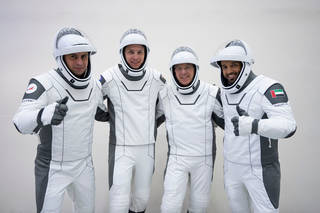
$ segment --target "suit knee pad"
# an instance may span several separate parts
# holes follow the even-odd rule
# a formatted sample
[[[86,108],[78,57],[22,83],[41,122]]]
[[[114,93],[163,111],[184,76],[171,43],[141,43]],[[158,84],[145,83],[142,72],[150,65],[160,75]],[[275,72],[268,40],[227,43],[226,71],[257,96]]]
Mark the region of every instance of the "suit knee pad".
[[[209,202],[209,197],[202,196],[198,196],[197,198],[194,197],[190,198],[190,205],[189,205],[190,207],[188,208],[189,212],[206,212],[207,207]]]

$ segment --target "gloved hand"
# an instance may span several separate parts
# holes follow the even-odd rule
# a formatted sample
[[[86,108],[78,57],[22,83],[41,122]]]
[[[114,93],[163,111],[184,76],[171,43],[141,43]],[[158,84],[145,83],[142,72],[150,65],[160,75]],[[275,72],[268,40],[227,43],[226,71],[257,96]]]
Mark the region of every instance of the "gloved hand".
[[[259,120],[251,117],[249,115],[246,111],[240,108],[238,104],[236,107],[237,113],[238,111],[239,116],[234,116],[231,120],[231,121],[233,124],[234,128],[234,132],[236,136],[243,136],[251,134],[257,134],[258,128],[258,124]]]
[[[38,118],[38,124],[40,121],[40,125],[43,126],[51,124],[52,125],[58,125],[61,123],[65,116],[67,111],[68,111],[68,108],[66,104],[68,100],[68,96],[66,96],[66,97],[60,100],[45,107],[39,111]]]

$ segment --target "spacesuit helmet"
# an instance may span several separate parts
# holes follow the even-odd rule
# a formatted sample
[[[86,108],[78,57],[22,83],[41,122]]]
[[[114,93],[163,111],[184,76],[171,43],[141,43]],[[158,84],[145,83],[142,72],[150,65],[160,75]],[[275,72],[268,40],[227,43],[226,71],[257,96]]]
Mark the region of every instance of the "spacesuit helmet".
[[[189,94],[195,91],[198,85],[199,80],[198,77],[199,64],[199,60],[195,52],[190,48],[185,46],[181,46],[176,49],[173,53],[171,57],[170,64],[170,68],[172,80],[174,83],[178,92],[182,94]],[[180,84],[178,80],[175,75],[174,68],[175,65],[180,64],[186,64],[184,63],[189,63],[194,65],[195,71],[193,79],[189,84],[184,86]]]
[[[211,59],[211,65],[220,69],[220,77],[222,85],[222,87],[226,92],[231,93],[235,93],[240,90],[246,81],[249,76],[251,69],[251,65],[254,64],[254,60],[251,54],[252,54],[250,49],[249,47],[244,41],[240,40],[233,40],[229,42],[223,47],[223,48],[219,50],[215,56]],[[242,63],[242,67],[240,72],[236,80],[230,85],[227,81],[223,75],[221,64],[220,61],[238,61]]]
[[[53,55],[57,62],[59,67],[58,72],[72,87],[77,88],[83,88],[87,86],[91,77],[91,69],[90,56],[96,53],[96,49],[94,47],[85,35],[77,29],[70,27],[65,27],[58,31],[55,38]],[[64,55],[75,53],[79,53],[80,52],[88,52],[89,54],[88,62],[88,66],[86,71],[83,77],[76,77],[73,73],[68,67],[66,63],[63,58]]]
[[[135,29],[128,29],[123,35],[120,40],[120,44],[119,51],[122,65],[124,66],[129,75],[136,76],[141,76],[143,73],[147,63],[147,58],[150,51],[146,36],[145,35],[141,30]],[[131,67],[130,66],[126,60],[125,55],[125,49],[128,45],[132,45],[134,44],[141,45],[143,46],[145,51],[145,55],[144,60],[141,66],[137,69],[135,69]]]

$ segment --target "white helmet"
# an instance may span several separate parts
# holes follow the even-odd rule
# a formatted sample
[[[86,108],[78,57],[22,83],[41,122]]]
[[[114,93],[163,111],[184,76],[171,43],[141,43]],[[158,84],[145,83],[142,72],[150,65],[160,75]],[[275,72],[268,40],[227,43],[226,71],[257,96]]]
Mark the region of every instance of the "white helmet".
[[[171,57],[170,66],[170,68],[172,79],[176,86],[178,92],[182,94],[189,94],[195,91],[197,88],[199,84],[198,76],[199,64],[199,60],[195,52],[190,48],[185,46],[181,46],[174,51]],[[185,86],[182,86],[178,81],[175,76],[174,69],[174,65],[180,64],[184,64],[182,63],[189,63],[194,65],[195,69],[195,73],[194,77],[192,81],[189,85]]]
[[[65,27],[60,30],[56,35],[54,45],[54,50],[53,54],[57,62],[59,67],[58,72],[72,87],[80,89],[85,88],[88,84],[91,77],[90,55],[96,54],[96,50],[87,38],[78,30],[74,28]],[[87,70],[83,78],[76,77],[69,69],[63,59],[63,55],[64,55],[80,52],[89,52],[89,61]]]
[[[254,60],[251,54],[251,50],[245,42],[241,40],[232,40],[212,58],[211,63],[211,65],[220,69],[222,87],[226,92],[231,93],[235,93],[240,90],[246,81],[249,75],[251,70],[251,66],[254,62]],[[223,75],[221,67],[219,62],[221,62],[222,61],[237,61],[242,62],[242,68],[237,78],[232,85],[229,85]]]
[[[120,48],[119,46],[121,61],[122,63],[125,67],[129,75],[134,76],[141,76],[144,72],[147,62],[147,58],[148,54],[150,51],[145,34],[141,31],[137,29],[130,29],[124,33],[120,40]],[[140,68],[136,69],[131,68],[127,62],[124,55],[124,48],[129,45],[131,45],[134,44],[143,45],[145,48],[145,56],[144,61]]]

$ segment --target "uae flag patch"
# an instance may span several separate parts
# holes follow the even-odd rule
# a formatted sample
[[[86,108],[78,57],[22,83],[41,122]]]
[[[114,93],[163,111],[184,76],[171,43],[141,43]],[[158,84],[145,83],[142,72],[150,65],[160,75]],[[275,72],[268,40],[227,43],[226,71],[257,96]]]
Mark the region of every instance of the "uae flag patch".
[[[275,89],[270,91],[272,98],[276,98],[282,96],[284,96],[285,95],[283,89]]]

